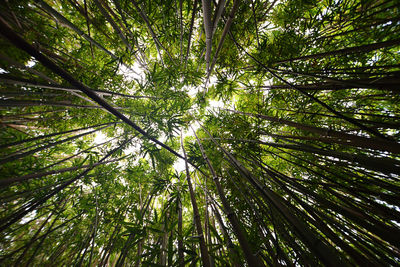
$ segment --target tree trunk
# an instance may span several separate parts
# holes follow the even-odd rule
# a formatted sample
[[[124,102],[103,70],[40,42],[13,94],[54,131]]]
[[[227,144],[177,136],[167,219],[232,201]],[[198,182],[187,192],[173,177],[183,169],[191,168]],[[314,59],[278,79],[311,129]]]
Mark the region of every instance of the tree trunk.
[[[194,0],[193,9],[192,13],[190,26],[188,38],[188,42],[185,59],[185,65],[184,69],[186,70],[187,63],[188,61],[188,57],[190,49],[192,36],[194,23],[195,15],[197,10],[197,6],[198,0]]]
[[[114,59],[118,59],[119,58],[106,49],[100,44],[87,35],[59,13],[46,3],[44,1],[40,0],[36,2],[52,16],[63,25],[69,28],[77,33],[77,34],[85,39],[95,46],[109,55]]]
[[[76,139],[96,132],[104,129],[111,126],[113,124],[109,124],[107,125],[102,127],[85,133],[80,134],[57,141],[28,151],[23,153],[18,154],[7,157],[0,160],[0,165],[4,164],[8,162],[12,161],[31,155],[37,152],[42,151],[51,147],[67,142],[71,141]]]
[[[141,134],[146,138],[150,140],[164,148],[179,158],[183,159],[183,157],[169,146],[163,143],[152,137],[146,132],[141,128],[117,110],[100,97],[91,89],[80,82],[76,80],[67,72],[55,64],[49,59],[42,54],[20,37],[0,18],[0,29],[2,34],[7,38],[16,46],[29,54],[34,57],[45,66],[61,77],[67,81],[76,88],[80,90],[92,99],[99,104],[105,109],[129,125]]]
[[[224,208],[226,214],[231,224],[235,234],[237,238],[244,253],[247,263],[251,266],[265,266],[262,262],[258,257],[254,255],[251,248],[246,236],[245,237],[244,231],[240,224],[240,222],[233,211],[227,199],[226,198],[216,173],[204,151],[203,147],[195,132],[193,131],[203,157],[207,164],[209,168],[219,196]]]
[[[178,266],[180,267],[184,267],[184,254],[183,235],[182,230],[183,224],[182,211],[182,207],[181,194],[179,194],[178,197],[177,201],[178,215],[178,231],[177,235],[178,241]],[[178,190],[181,191],[181,189]]]
[[[17,177],[6,179],[1,179],[0,182],[0,188],[12,185],[14,183],[19,182],[23,182],[27,181],[31,179],[35,179],[43,177],[50,175],[58,174],[66,172],[73,171],[84,168],[93,167],[114,162],[121,160],[121,158],[117,159],[116,159],[100,162],[93,164],[78,166],[63,168],[61,169],[44,172],[25,175]]]
[[[0,233],[6,229],[13,224],[22,218],[30,212],[34,210],[44,203],[49,199],[76,181],[80,179],[86,175],[90,171],[95,167],[88,167],[87,169],[79,174],[75,177],[68,180],[59,186],[58,186],[50,192],[35,202],[31,203],[24,209],[1,220]],[[100,159],[99,163],[104,161],[114,153],[120,149],[130,141],[129,138],[116,148],[110,151],[101,159]]]
[[[323,137],[334,137],[338,138],[343,141],[348,142],[361,147],[368,148],[376,150],[382,150],[391,152],[396,153],[400,153],[400,144],[393,141],[379,140],[381,139],[363,137],[345,133],[329,129],[318,127],[306,125],[299,123],[290,121],[283,119],[265,115],[248,113],[232,110],[222,109],[227,111],[248,116],[256,117],[270,121],[279,123],[294,127],[298,129],[307,131],[315,133],[320,135]],[[334,142],[334,140],[331,141]]]
[[[207,249],[203,232],[201,224],[200,216],[199,212],[195,195],[191,181],[189,169],[187,160],[186,159],[186,152],[184,148],[182,136],[182,132],[181,134],[181,146],[183,153],[185,161],[186,175],[186,179],[188,184],[191,201],[193,209],[194,217],[196,228],[198,235],[200,246],[201,257],[202,261],[202,265],[206,267],[210,267],[210,259],[209,254]]]
[[[294,215],[286,205],[281,197],[261,183],[258,179],[227,151],[222,147],[216,141],[206,129],[203,126],[202,128],[209,136],[215,144],[216,146],[220,147],[223,152],[227,157],[229,163],[238,170],[240,174],[252,184],[262,195],[266,202],[272,204],[294,228],[300,237],[309,248],[313,252],[320,258],[323,263],[329,266],[346,266],[340,257],[338,257],[336,250],[330,246],[321,241],[299,218]]]
[[[300,60],[311,59],[330,56],[344,55],[348,54],[357,53],[365,53],[382,48],[394,46],[396,46],[400,44],[400,39],[392,39],[394,40],[389,40],[387,41],[370,44],[353,47],[327,52],[304,56],[288,59],[275,62],[274,64],[278,64],[288,62]]]
[[[209,67],[211,52],[212,40],[212,36],[213,26],[211,20],[211,0],[202,0],[203,18],[203,22],[205,31],[206,39],[206,51],[205,55],[206,65],[206,72],[209,72],[210,66]]]
[[[240,0],[234,0],[233,6],[231,12],[230,12],[228,20],[227,20],[221,36],[216,49],[214,56],[212,60],[211,66],[208,68],[207,66],[208,71],[207,76],[207,80],[208,80],[212,72],[218,58],[219,53],[222,48],[224,41],[229,30],[233,22],[234,16],[239,6]],[[220,0],[221,3],[222,0]]]
[[[26,139],[19,141],[17,141],[10,143],[0,145],[0,149],[1,148],[9,147],[22,144],[28,142],[44,139],[46,138],[64,134],[85,130],[96,127],[108,125],[118,124],[121,122],[112,122],[110,123],[104,123],[86,127],[79,128],[77,129],[60,132],[48,134]]]

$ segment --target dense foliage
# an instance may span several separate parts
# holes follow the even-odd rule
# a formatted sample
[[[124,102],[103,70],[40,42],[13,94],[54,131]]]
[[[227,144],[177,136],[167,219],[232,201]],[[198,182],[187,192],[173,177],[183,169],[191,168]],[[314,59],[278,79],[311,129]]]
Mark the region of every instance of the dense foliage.
[[[400,38],[400,13],[398,1],[384,0],[247,0],[142,1],[138,0],[62,0],[10,1],[0,2],[0,174],[0,266],[380,266],[400,265]]]

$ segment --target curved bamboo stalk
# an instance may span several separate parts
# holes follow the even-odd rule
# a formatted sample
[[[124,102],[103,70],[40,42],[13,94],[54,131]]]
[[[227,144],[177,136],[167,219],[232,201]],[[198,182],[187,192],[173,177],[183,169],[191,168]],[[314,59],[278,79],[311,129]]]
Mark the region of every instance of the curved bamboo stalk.
[[[188,61],[189,53],[191,45],[191,41],[192,37],[194,23],[196,11],[197,11],[197,6],[198,0],[194,0],[193,8],[192,13],[190,26],[188,40],[188,44],[187,46],[185,60],[185,64],[184,69],[186,70],[187,63]]]
[[[59,83],[49,84],[43,84],[39,82],[32,80],[27,79],[19,78],[5,74],[0,74],[0,81],[3,83],[15,85],[28,86],[46,89],[58,90],[70,92],[82,92],[74,87],[70,87],[58,84]],[[139,99],[143,98],[154,99],[159,99],[158,97],[148,96],[134,95],[130,95],[111,91],[107,90],[97,89],[91,89],[95,92],[100,96],[119,96],[129,98],[135,98]]]
[[[203,20],[206,38],[206,51],[205,55],[206,65],[206,72],[209,72],[209,67],[211,54],[212,42],[212,35],[213,27],[211,19],[211,0],[202,0]]]
[[[133,51],[133,47],[131,45],[128,41],[126,37],[123,33],[122,31],[117,24],[110,15],[100,2],[99,0],[94,0],[94,1],[96,5],[99,9],[102,14],[111,25],[112,27],[125,45],[126,45],[129,50],[129,51]]]
[[[120,159],[115,159],[96,163],[79,166],[76,166],[59,169],[45,172],[35,173],[21,176],[7,179],[1,179],[0,182],[0,188],[3,187],[9,186],[17,182],[24,182],[33,179],[35,179],[51,175],[78,170],[84,168],[94,167],[100,165],[106,164],[118,161],[122,159],[123,158],[118,158]]]
[[[181,146],[185,160],[186,179],[188,184],[191,201],[193,209],[194,216],[194,220],[196,225],[196,228],[198,235],[200,245],[200,249],[202,261],[203,266],[209,267],[211,266],[210,262],[210,258],[206,245],[202,227],[201,224],[200,216],[196,199],[195,195],[191,181],[190,175],[186,153],[183,143],[182,136],[182,131],[181,133]]]
[[[220,50],[221,50],[227,34],[228,33],[233,22],[234,17],[237,10],[239,6],[240,0],[234,0],[232,9],[229,15],[229,17],[225,24],[225,26],[222,33],[212,60],[211,66],[208,69],[207,76],[207,80],[209,80],[209,78],[212,72],[217,60]]]
[[[298,129],[304,130],[318,134],[323,137],[335,137],[343,141],[347,142],[352,143],[356,146],[377,150],[381,150],[388,151],[394,153],[400,153],[400,144],[390,141],[373,138],[362,137],[333,130],[320,127],[306,125],[299,123],[283,119],[265,115],[238,111],[234,110],[222,109],[231,112],[248,116],[256,117],[270,121],[275,122],[282,123],[294,127]],[[333,139],[332,142],[336,142]]]
[[[19,145],[24,143],[38,140],[46,138],[55,136],[69,133],[79,131],[85,130],[96,127],[108,125],[122,123],[120,122],[113,122],[109,123],[104,123],[81,128],[54,133],[43,135],[35,137],[22,140],[9,143],[0,145],[0,148],[10,147],[12,146]]]
[[[12,161],[31,155],[35,153],[49,148],[60,144],[74,140],[87,135],[92,134],[96,132],[111,126],[113,124],[109,124],[100,128],[90,131],[83,133],[70,137],[45,145],[39,147],[25,152],[9,156],[0,160],[0,165],[4,164],[8,162]]]
[[[337,50],[328,52],[319,53],[311,55],[304,56],[288,59],[283,60],[274,62],[274,64],[278,64],[282,63],[295,61],[299,60],[303,60],[312,59],[330,56],[335,56],[356,53],[364,53],[383,48],[388,47],[396,46],[400,45],[400,39],[393,39],[387,41],[379,42],[371,44],[364,45],[347,48]]]
[[[336,250],[331,246],[325,243],[321,240],[296,216],[290,210],[287,203],[277,194],[262,183],[230,153],[221,146],[204,127],[200,124],[202,128],[209,136],[215,145],[221,149],[225,155],[229,163],[238,170],[241,175],[246,179],[260,192],[267,202],[274,206],[294,228],[300,237],[309,248],[312,251],[320,258],[323,263],[329,266],[346,266],[342,259],[338,256]]]
[[[160,52],[158,47],[160,47],[166,52],[172,63],[174,63],[173,57],[171,55],[168,51],[162,44],[159,40],[155,33],[147,16],[142,10],[139,6],[137,2],[135,0],[131,0],[134,6],[142,19],[144,20],[147,27],[156,45],[160,58],[161,61],[163,62],[161,53]]]
[[[58,186],[41,198],[32,202],[27,205],[21,210],[5,218],[0,221],[0,233],[6,229],[13,224],[25,216],[30,212],[34,210],[43,204],[49,199],[64,189],[71,185],[71,184],[85,176],[90,171],[95,167],[88,167],[88,168],[73,178],[70,179]],[[111,156],[117,151],[127,144],[131,139],[128,139],[121,144],[117,147],[109,151],[105,156],[101,158],[98,162],[102,162]]]
[[[67,72],[58,66],[19,36],[0,18],[0,32],[12,42],[16,46],[21,49],[25,51],[34,57],[45,66],[67,81],[76,88],[84,93],[111,113],[129,125],[138,132],[146,138],[166,149],[173,154],[178,157],[183,159],[183,157],[173,149],[167,145],[150,136],[149,134],[125,116],[109,104],[103,99],[96,94],[93,90],[75,79]]]
[[[219,181],[219,177],[218,177],[207,156],[201,143],[194,130],[192,129],[195,137],[199,145],[202,156],[206,162],[208,166],[212,176],[212,178],[216,186],[217,191],[220,199],[224,208],[224,210],[231,224],[235,234],[237,238],[244,253],[247,263],[251,266],[264,266],[263,262],[259,258],[259,257],[253,254],[251,247],[238,218],[231,208],[231,206],[226,198],[221,185]]]
[[[42,0],[38,0],[37,3],[52,16],[63,25],[69,28],[77,33],[77,34],[85,39],[95,46],[109,55],[114,59],[118,59],[118,57],[116,56],[111,52],[105,48],[100,44],[96,41],[87,35],[68,20],[63,16]]]
[[[259,60],[250,54],[237,42],[232,33],[230,35],[236,46],[241,50],[247,55],[254,60],[263,68],[268,71],[271,75],[299,92],[325,108],[340,118],[362,129],[367,132],[384,140],[391,140],[390,138],[383,134],[364,125],[358,122],[351,118],[344,115],[340,112],[337,111],[333,108],[324,102],[323,102],[316,97],[310,94],[289,82],[277,74]]]

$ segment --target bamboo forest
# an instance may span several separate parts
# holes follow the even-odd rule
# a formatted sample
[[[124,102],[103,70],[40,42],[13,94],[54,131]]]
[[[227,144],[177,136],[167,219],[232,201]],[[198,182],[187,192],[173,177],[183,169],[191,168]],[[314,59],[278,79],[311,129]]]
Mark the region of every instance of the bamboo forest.
[[[1,0],[0,6],[0,266],[206,266],[400,266],[400,6],[397,0],[15,0]]]

